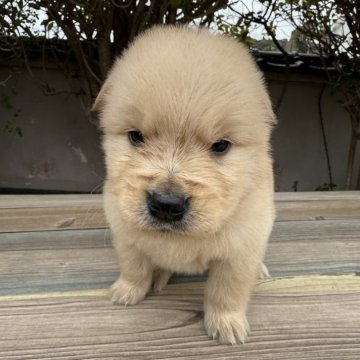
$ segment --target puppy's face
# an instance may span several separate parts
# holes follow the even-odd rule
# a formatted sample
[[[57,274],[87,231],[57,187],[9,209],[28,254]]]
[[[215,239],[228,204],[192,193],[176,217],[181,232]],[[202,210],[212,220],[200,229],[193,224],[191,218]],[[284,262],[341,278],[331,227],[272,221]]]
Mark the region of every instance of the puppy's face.
[[[116,200],[123,221],[136,228],[160,232],[175,232],[194,236],[206,233],[215,233],[229,220],[246,193],[250,191],[262,177],[269,160],[267,148],[270,126],[267,121],[272,115],[267,96],[262,86],[260,77],[245,51],[232,41],[210,35],[204,32],[197,33],[187,30],[180,37],[178,28],[174,33],[159,29],[140,38],[114,67],[97,101],[102,103],[102,123],[104,130],[104,146],[108,171],[106,189]],[[221,53],[222,48],[215,50],[216,46],[231,47],[234,59],[225,63]],[[247,66],[242,81],[235,75],[244,60]],[[207,62],[205,55],[211,56]]]

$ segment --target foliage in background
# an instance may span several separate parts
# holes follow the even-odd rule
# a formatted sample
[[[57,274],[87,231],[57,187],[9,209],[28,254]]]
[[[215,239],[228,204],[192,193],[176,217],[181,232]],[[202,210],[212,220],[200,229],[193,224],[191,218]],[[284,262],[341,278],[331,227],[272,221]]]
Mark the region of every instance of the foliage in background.
[[[325,183],[321,185],[316,188],[315,191],[333,191],[336,187],[336,185],[331,183],[329,184],[330,183]]]
[[[200,25],[208,25],[213,22],[215,13],[228,5],[228,0],[219,0],[215,1],[163,0],[150,1],[146,0],[31,0],[2,0],[0,11],[0,46],[3,52],[7,51],[10,58],[16,58],[23,61],[29,72],[48,95],[64,92],[67,90],[53,89],[50,85],[34,77],[29,62],[30,52],[38,49],[44,61],[48,53],[56,46],[60,47],[59,51],[53,51],[53,56],[60,56],[58,64],[62,65],[62,70],[72,78],[76,77],[81,80],[81,87],[75,91],[82,94],[85,101],[85,109],[89,110],[91,104],[107,74],[116,56],[121,54],[128,44],[138,33],[155,24],[196,23]],[[67,48],[61,47],[61,43],[54,40],[65,39]],[[51,42],[45,40],[52,38]]]

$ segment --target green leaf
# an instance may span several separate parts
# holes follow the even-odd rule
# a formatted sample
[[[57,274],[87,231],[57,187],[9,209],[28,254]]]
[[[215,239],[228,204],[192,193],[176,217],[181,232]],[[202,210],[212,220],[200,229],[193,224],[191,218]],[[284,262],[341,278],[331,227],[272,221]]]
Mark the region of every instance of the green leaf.
[[[48,23],[47,26],[47,31],[51,31],[52,27],[53,29],[54,23],[53,21],[52,21]]]

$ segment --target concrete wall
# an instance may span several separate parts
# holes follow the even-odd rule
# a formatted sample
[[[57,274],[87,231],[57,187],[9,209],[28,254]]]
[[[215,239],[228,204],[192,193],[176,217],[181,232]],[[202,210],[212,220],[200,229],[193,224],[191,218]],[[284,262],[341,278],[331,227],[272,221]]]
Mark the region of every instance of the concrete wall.
[[[16,123],[22,130],[23,136],[0,132],[0,187],[74,191],[91,191],[104,180],[104,169],[99,134],[96,127],[84,116],[84,112],[78,99],[74,95],[66,94],[51,96],[44,96],[41,90],[28,76],[25,71],[15,75],[8,81],[7,88],[0,88],[0,93],[10,94],[10,100],[15,110],[21,109],[19,116],[15,119]],[[57,70],[47,70],[46,76],[53,87],[57,89],[63,89],[68,87],[68,82]],[[0,127],[8,120],[13,121],[14,110],[7,110],[0,107]],[[7,69],[0,69],[0,78],[4,79],[7,73]],[[10,87],[16,89],[17,95],[11,95]],[[41,70],[34,70],[36,76],[41,76]]]
[[[281,106],[278,112],[278,125],[275,129],[273,136],[273,144],[275,163],[277,188],[282,191],[292,191],[296,182],[298,191],[310,191],[325,183],[329,183],[328,170],[319,112],[318,103],[323,84],[316,78],[296,75],[291,77]],[[321,104],[325,133],[327,139],[334,184],[338,185],[335,190],[343,190],[345,185],[347,158],[349,148],[351,129],[349,116],[340,105],[338,96],[331,94],[331,89],[327,88],[323,95]],[[268,86],[274,104],[276,104],[280,96],[283,84],[279,77],[269,75]],[[357,176],[360,160],[360,144],[358,144],[355,173]],[[353,188],[356,183],[354,175]]]
[[[23,137],[11,134],[0,132],[0,188],[16,188],[90,192],[103,182],[104,170],[100,141],[100,136],[95,125],[85,117],[80,103],[76,96],[67,94],[52,96],[44,96],[38,86],[23,71],[13,75],[5,87],[0,87],[0,94],[8,94],[14,109],[10,110],[0,107],[0,127],[8,120],[13,120],[13,114],[17,109],[21,109],[20,115],[15,119],[16,123],[23,131]],[[279,123],[273,135],[277,190],[292,191],[296,181],[298,191],[308,191],[328,182],[326,161],[317,106],[318,98],[322,84],[300,77],[292,76],[287,87],[286,93],[279,111]],[[339,190],[344,188],[346,162],[350,131],[349,118],[335,99],[327,89],[323,99],[323,112],[334,177],[334,182]],[[67,88],[68,84],[65,78],[54,69],[46,72],[45,78],[54,88]],[[276,76],[269,74],[268,79],[269,89],[274,103],[278,101],[282,88],[282,81]],[[0,79],[7,78],[8,68],[0,68]],[[34,70],[36,76],[43,76],[41,70]],[[10,87],[16,89],[17,95],[11,95]],[[358,150],[357,165],[360,159]]]

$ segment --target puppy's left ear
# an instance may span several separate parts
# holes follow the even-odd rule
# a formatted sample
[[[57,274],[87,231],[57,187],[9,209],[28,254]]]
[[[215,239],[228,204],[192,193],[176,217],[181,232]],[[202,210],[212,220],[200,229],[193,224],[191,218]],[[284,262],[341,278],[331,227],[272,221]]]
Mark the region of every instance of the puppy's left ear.
[[[100,111],[104,106],[105,105],[106,97],[107,93],[109,92],[110,84],[110,78],[108,77],[102,86],[91,108],[91,111],[94,112]]]

